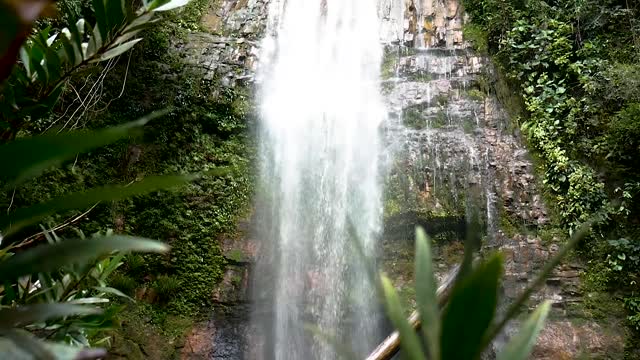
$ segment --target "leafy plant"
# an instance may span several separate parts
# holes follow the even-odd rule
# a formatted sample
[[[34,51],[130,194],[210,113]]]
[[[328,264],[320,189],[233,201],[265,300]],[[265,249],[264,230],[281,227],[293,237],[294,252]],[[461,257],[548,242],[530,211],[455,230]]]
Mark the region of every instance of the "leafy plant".
[[[499,279],[502,273],[502,257],[498,254],[466,271],[464,265],[470,258],[468,250],[472,248],[467,243],[463,264],[448,296],[448,301],[441,310],[442,299],[437,295],[437,284],[433,271],[430,243],[424,231],[419,227],[416,232],[415,284],[417,308],[421,330],[418,334],[413,326],[405,317],[405,312],[399,297],[390,280],[385,275],[380,276],[388,316],[398,330],[404,357],[408,359],[478,359],[508,322],[515,317],[537,287],[541,285],[561,259],[586,235],[587,226],[583,226],[572,238],[551,260],[526,290],[509,306],[504,314],[497,313]],[[540,305],[522,324],[518,333],[505,345],[497,356],[498,360],[527,360],[550,309],[550,301]],[[370,360],[388,359],[393,351],[379,352],[385,356],[369,357]]]
[[[153,282],[153,287],[161,301],[165,302],[167,301],[176,295],[176,291],[180,288],[181,283],[177,278],[170,276],[165,275],[161,275]]]
[[[110,256],[115,251],[130,251],[165,252],[168,247],[155,241],[124,236],[99,236],[88,239],[61,240],[53,233],[46,233],[49,243],[25,250],[15,245],[1,250],[4,256],[0,262],[0,282],[4,283],[0,300],[7,308],[0,311],[0,327],[3,334],[28,353],[36,357],[50,353],[50,348],[25,333],[20,332],[16,327],[26,327],[34,333],[45,333],[48,337],[66,341],[76,345],[89,345],[86,335],[86,329],[101,325],[106,319],[91,318],[77,321],[76,316],[100,314],[99,308],[83,305],[107,302],[106,295],[127,296],[118,290],[107,286],[107,277],[119,266],[124,255]],[[141,182],[135,187],[110,192],[106,191],[97,199],[85,194],[68,196],[18,211],[0,221],[4,224],[3,235],[11,235],[21,228],[41,219],[47,214],[63,209],[68,209],[95,201],[148,192],[160,187],[173,186],[185,182],[190,176],[159,178],[150,182]],[[20,139],[19,144],[38,154],[47,154],[24,159],[9,157],[3,155],[0,159],[0,166],[13,170],[5,180],[10,183],[36,176],[48,165],[75,156],[66,146],[54,146],[68,139],[68,134],[43,138]],[[84,144],[87,149],[104,144],[102,140]],[[15,146],[10,144],[0,147],[0,154]],[[50,320],[62,318],[67,320],[56,322],[53,328]],[[27,339],[29,346],[17,339]],[[119,136],[125,136],[128,131],[122,131]],[[118,136],[113,136],[111,140],[118,140]],[[88,139],[97,138],[87,134]]]
[[[613,250],[609,256],[608,261],[610,267],[616,271],[628,270],[630,269],[635,270],[640,269],[640,244],[625,238],[621,238],[616,240],[609,240],[609,245],[613,246]]]
[[[137,282],[131,277],[127,275],[120,272],[116,272],[110,277],[108,279],[110,286],[121,291],[123,293],[129,296],[133,296],[135,290],[137,286]]]
[[[88,65],[113,59],[129,50],[141,40],[139,34],[157,20],[155,16],[157,12],[169,10],[185,5],[188,1],[184,0],[162,0],[144,1],[142,7],[134,10],[133,2],[124,0],[92,0],[96,24],[93,26],[84,19],[73,21],[59,33],[51,34],[49,28],[45,28],[29,38],[19,51],[20,65],[15,67],[0,92],[0,139],[5,142],[14,139],[18,133],[30,124],[48,116],[64,90],[66,84],[72,75]],[[16,8],[4,18],[14,21],[22,9]]]
[[[526,106],[521,112],[512,114],[519,121],[530,146],[538,158],[545,192],[563,228],[572,231],[581,223],[595,214],[603,215],[582,254],[594,268],[587,271],[597,278],[598,287],[621,290],[628,293],[637,291],[637,285],[630,285],[637,280],[640,270],[635,261],[640,230],[637,220],[640,211],[638,185],[640,177],[638,158],[640,79],[638,75],[638,52],[640,48],[639,3],[620,0],[584,0],[572,2],[562,2],[543,0],[521,1],[485,0],[464,0],[465,9],[471,16],[471,31],[466,34],[473,41],[485,34],[490,56],[497,62],[499,72],[505,74],[516,99]],[[606,272],[601,272],[600,266],[607,266]]]
[[[158,241],[119,235],[101,235],[85,238],[62,240],[53,232],[43,231],[49,243],[32,247],[30,242],[5,242],[20,231],[57,212],[182,184],[194,176],[148,178],[131,186],[104,188],[67,196],[19,210],[1,218],[0,240],[5,246],[0,252],[0,344],[1,352],[14,358],[37,359],[72,358],[96,358],[104,355],[103,350],[88,350],[73,345],[88,346],[90,329],[102,328],[114,313],[92,305],[108,302],[110,295],[127,297],[120,291],[107,285],[107,277],[120,266],[125,252],[136,251],[163,253],[169,248]],[[11,77],[2,86],[0,117],[7,129],[3,141],[13,140],[26,121],[37,119],[48,114],[61,92],[63,84],[70,74],[89,63],[108,60],[130,49],[140,39],[133,39],[152,20],[153,12],[171,9],[186,4],[181,0],[158,0],[146,3],[135,13],[127,1],[93,1],[97,25],[85,32],[83,19],[63,31],[61,37],[48,37],[48,30],[40,31],[20,51],[22,66],[14,67]],[[70,159],[77,154],[125,138],[148,122],[149,118],[97,132],[77,132],[18,139],[0,147],[0,167],[5,169],[0,180],[4,186],[14,186],[37,176],[47,169]],[[8,35],[0,38],[1,81],[5,79],[28,29],[48,3],[44,1],[27,3],[1,1],[2,19]],[[28,18],[21,18],[27,9]],[[59,340],[65,343],[55,343],[50,340]]]
[[[631,296],[624,300],[625,306],[631,314],[627,318],[627,319],[632,327],[637,330],[640,330],[640,297],[635,296]]]

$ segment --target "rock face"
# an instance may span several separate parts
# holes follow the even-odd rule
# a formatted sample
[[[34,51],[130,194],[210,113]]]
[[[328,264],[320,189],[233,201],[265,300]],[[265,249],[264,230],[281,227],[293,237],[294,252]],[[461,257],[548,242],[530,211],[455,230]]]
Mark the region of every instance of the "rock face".
[[[460,0],[381,0],[380,5],[381,13],[383,21],[381,34],[384,42],[397,42],[412,47],[451,47],[463,44],[462,27],[464,15]]]
[[[201,72],[205,80],[214,81],[224,87],[250,90],[255,80],[259,42],[263,35],[267,18],[268,0],[221,0],[212,2],[203,17],[202,22],[205,32],[191,32],[184,43],[177,44],[177,49],[193,67],[195,71]],[[249,300],[250,278],[250,270],[255,258],[255,248],[249,238],[249,225],[240,222],[236,236],[221,239],[221,245],[227,264],[222,282],[216,286],[211,296],[215,306],[208,319],[196,324],[187,336],[180,355],[181,359],[241,360],[248,351],[246,336],[249,331],[250,318],[252,310]]]
[[[503,303],[509,303],[518,296],[544,264],[559,248],[558,237],[542,236],[549,223],[549,217],[534,175],[534,167],[515,127],[492,92],[491,84],[495,75],[488,59],[478,56],[461,36],[464,19],[459,0],[404,0],[404,7],[390,1],[383,9],[385,16],[383,27],[387,48],[383,71],[385,77],[383,88],[388,100],[389,119],[385,126],[386,140],[389,151],[385,219],[383,266],[407,300],[412,301],[413,225],[422,225],[436,241],[435,253],[439,275],[443,276],[461,257],[462,247],[459,242],[465,233],[456,219],[464,219],[479,214],[483,224],[483,252],[498,250],[505,254],[505,276],[502,287]],[[580,284],[581,265],[568,261],[558,268],[530,304],[532,310],[541,300],[552,300],[554,311],[535,348],[533,359],[572,359],[583,352],[598,356],[622,353],[621,337],[614,324],[601,324],[589,319],[577,318],[573,310],[585,301]],[[517,324],[512,324],[494,346],[499,346],[517,331]]]
[[[267,17],[267,0],[223,0],[212,2],[207,12],[203,17],[203,26],[207,32],[191,32],[183,44],[178,44],[178,49],[195,68],[203,72],[205,79],[210,80],[217,80],[221,85],[230,87],[250,85],[253,81],[257,64],[258,46],[264,30]]]
[[[413,300],[413,227],[421,224],[437,242],[435,250],[438,274],[442,276],[461,259],[462,247],[460,240],[466,235],[465,221],[471,214],[479,214],[484,227],[483,246],[486,251],[500,250],[505,253],[506,275],[503,286],[503,300],[508,303],[517,296],[551,255],[559,249],[553,238],[543,240],[539,230],[550,222],[535,179],[532,162],[514,126],[491,91],[492,68],[489,60],[474,53],[461,34],[465,17],[459,0],[379,0],[382,40],[386,45],[382,87],[390,114],[383,128],[387,145],[386,169],[385,230],[379,260],[408,302]],[[259,41],[265,28],[269,0],[224,0],[214,2],[202,20],[207,32],[191,33],[186,42],[177,46],[187,60],[206,77],[229,87],[249,87],[254,83]],[[223,281],[211,295],[218,305],[208,320],[196,325],[187,338],[181,354],[181,359],[239,359],[249,357],[254,346],[249,346],[250,318],[249,279],[256,248],[247,231],[248,225],[242,225],[240,237],[223,239],[224,253],[229,262]],[[531,304],[532,309],[542,299],[552,299],[555,313],[541,335],[533,355],[533,359],[567,359],[576,357],[583,351],[592,354],[620,353],[620,336],[612,329],[616,324],[599,324],[591,320],[571,318],[571,308],[585,300],[580,288],[581,266],[573,262],[560,266]],[[503,335],[503,342],[516,331],[513,325]]]
[[[223,360],[242,359],[248,348],[247,338],[252,310],[250,305],[249,290],[251,264],[255,262],[255,243],[248,238],[249,225],[243,222],[239,224],[236,236],[221,238],[221,243],[223,254],[228,263],[222,280],[211,294],[215,307],[208,320],[196,324],[188,335],[181,353],[180,359],[210,359]]]

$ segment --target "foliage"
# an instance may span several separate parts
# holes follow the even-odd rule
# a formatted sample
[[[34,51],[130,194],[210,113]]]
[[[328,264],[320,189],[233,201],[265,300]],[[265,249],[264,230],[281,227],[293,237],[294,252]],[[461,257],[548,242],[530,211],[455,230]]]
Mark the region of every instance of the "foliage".
[[[463,36],[465,40],[470,41],[473,46],[475,50],[482,54],[486,54],[488,52],[488,48],[487,35],[481,27],[477,25],[470,23],[465,25],[463,29]]]
[[[157,294],[161,301],[165,302],[167,301],[176,295],[176,291],[180,288],[180,282],[177,278],[165,275],[161,275],[154,281],[153,286]]]
[[[631,326],[637,330],[640,330],[640,297],[632,296],[625,299],[625,306],[629,311],[633,315],[629,315],[627,318]]]
[[[640,246],[624,238],[614,240],[610,240],[609,244],[615,249],[610,260],[609,259],[609,264],[613,270],[620,271],[623,269],[623,265],[617,261],[628,263],[627,266],[633,269],[639,266],[640,258],[638,255],[640,254]]]
[[[108,280],[110,285],[114,288],[119,290],[126,295],[130,296],[134,296],[134,290],[136,289],[137,285],[136,281],[131,277],[121,272],[117,272],[110,276]]]
[[[127,296],[115,289],[107,286],[107,277],[119,266],[123,255],[100,257],[118,251],[136,251],[165,252],[168,248],[163,244],[149,240],[119,236],[102,236],[91,239],[61,240],[53,233],[45,233],[50,243],[25,250],[20,249],[20,244],[6,247],[2,251],[3,256],[0,260],[0,280],[4,285],[0,293],[0,304],[4,306],[0,313],[0,325],[3,335],[14,343],[3,342],[3,350],[23,352],[36,358],[53,358],[52,350],[58,354],[72,350],[57,346],[52,347],[20,329],[26,326],[30,332],[42,335],[47,338],[66,342],[72,345],[89,346],[88,336],[91,330],[108,326],[109,317],[99,317],[99,308],[82,305],[108,302],[107,295]],[[50,164],[52,159],[42,156],[20,162],[8,182],[35,176],[33,169],[42,169],[44,164]],[[74,154],[58,152],[56,148],[38,147],[42,139],[35,138],[21,141],[27,144],[31,143],[33,151],[44,152],[54,159],[64,160]],[[64,203],[66,199],[57,199],[52,204]],[[100,146],[101,142],[97,141],[87,146]],[[2,158],[3,163],[13,160]],[[62,317],[63,321],[51,322]],[[5,228],[3,235],[10,234]],[[76,320],[77,316],[85,317]]]
[[[155,0],[144,4],[140,9],[134,10],[131,2],[123,0],[94,0],[92,4],[96,24],[92,27],[85,19],[70,22],[67,28],[62,29],[59,34],[51,34],[48,27],[31,36],[20,50],[21,66],[16,66],[2,88],[0,96],[0,125],[3,131],[0,135],[2,141],[13,140],[17,134],[31,123],[35,123],[48,116],[58,100],[70,76],[89,64],[110,60],[129,50],[142,39],[138,35],[152,24],[156,12],[168,10],[183,5],[184,1]]]
[[[607,286],[629,292],[637,291],[637,277],[640,272],[640,263],[636,262],[640,230],[636,220],[640,214],[638,185],[640,181],[638,157],[640,128],[640,79],[638,75],[640,47],[639,3],[620,0],[587,0],[568,2],[538,0],[509,2],[500,0],[465,0],[465,7],[472,17],[472,35],[485,34],[489,51],[513,87],[518,89],[525,106],[520,118],[521,128],[539,158],[545,188],[564,228],[572,229],[595,213],[603,216],[583,253],[594,267],[607,266]]]
[[[142,34],[143,40],[132,49],[131,62],[121,61],[112,67],[101,83],[95,81],[97,68],[90,66],[68,80],[68,85],[79,89],[88,81],[88,87],[100,87],[103,100],[95,107],[104,109],[94,113],[88,113],[80,123],[96,128],[120,124],[161,107],[170,107],[170,113],[146,126],[144,136],[131,137],[103,149],[79,156],[74,163],[55,171],[48,171],[40,178],[21,185],[14,192],[10,190],[2,200],[3,206],[22,208],[49,198],[119,182],[128,183],[150,174],[182,173],[206,170],[222,165],[230,166],[231,175],[219,177],[204,177],[178,191],[160,192],[119,201],[99,203],[79,222],[65,228],[65,234],[77,228],[89,234],[109,227],[120,233],[167,239],[172,245],[172,256],[127,256],[124,265],[113,275],[115,283],[120,282],[125,293],[133,295],[136,288],[150,288],[158,276],[174,277],[181,284],[176,296],[151,307],[159,313],[169,312],[182,315],[198,314],[202,306],[211,306],[211,291],[221,277],[226,261],[220,252],[218,237],[222,232],[234,232],[236,219],[247,209],[251,183],[249,160],[251,145],[245,137],[248,112],[246,94],[219,88],[216,81],[203,80],[201,75],[187,67],[183,58],[169,49],[173,37],[184,35],[184,29],[195,29],[207,1],[193,1],[178,14],[168,14],[170,23],[154,24]],[[74,215],[66,212],[49,216],[45,221],[58,226]],[[31,124],[24,132],[38,133],[47,129],[50,119],[44,119],[44,124]],[[59,105],[54,108],[59,125],[66,123],[70,117]],[[69,91],[62,94],[60,102],[66,107],[77,105],[71,101],[77,96]],[[139,150],[139,156],[130,154]],[[91,20],[92,14],[84,14]]]
[[[122,264],[123,255],[111,255],[116,251],[166,252],[169,247],[155,241],[125,236],[99,236],[89,239],[61,240],[52,232],[42,232],[50,243],[27,248],[33,241],[28,238],[21,242],[6,243],[21,230],[56,212],[100,201],[143,193],[184,182],[190,177],[181,176],[150,179],[154,185],[140,183],[130,188],[107,190],[68,196],[20,210],[0,219],[3,225],[1,241],[6,245],[0,252],[0,280],[3,284],[0,293],[0,327],[2,352],[17,358],[93,358],[103,356],[103,351],[89,351],[41,340],[39,337],[66,342],[71,345],[90,346],[88,337],[94,329],[105,328],[113,316],[113,308],[102,314],[101,308],[87,305],[109,302],[108,295],[127,296],[116,289],[107,286],[107,277]],[[46,169],[75,157],[79,153],[116,141],[129,135],[131,129],[144,125],[146,119],[100,132],[71,133],[18,139],[13,141],[25,120],[32,120],[48,114],[61,92],[62,86],[68,75],[87,63],[111,59],[130,49],[139,39],[131,40],[151,19],[153,11],[167,10],[179,6],[184,2],[159,0],[147,3],[136,13],[124,2],[98,0],[93,2],[97,25],[84,44],[84,20],[65,30],[60,38],[48,37],[48,30],[40,31],[20,50],[22,63],[14,69],[10,78],[2,83],[3,117],[10,129],[3,141],[11,141],[0,148],[0,166],[7,169],[1,180],[4,186],[15,186],[41,174]],[[25,5],[2,2],[3,14],[3,25],[10,36],[1,38],[2,81],[13,63],[4,61],[14,55],[13,49],[25,39],[21,34],[35,18],[16,20],[21,11],[11,6],[37,6],[36,2]],[[38,89],[35,97],[26,96],[33,88]],[[30,13],[40,14],[39,10]]]

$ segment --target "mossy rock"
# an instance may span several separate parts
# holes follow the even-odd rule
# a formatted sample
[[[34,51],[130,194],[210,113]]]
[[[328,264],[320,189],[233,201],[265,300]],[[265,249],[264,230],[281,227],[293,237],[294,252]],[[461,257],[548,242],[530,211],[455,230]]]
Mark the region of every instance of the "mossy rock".
[[[423,227],[429,236],[433,237],[439,234],[453,234],[450,236],[446,238],[452,238],[462,239],[466,238],[466,232],[467,226],[465,216],[461,215],[437,216],[427,213],[416,211],[407,211],[388,217],[385,221],[385,238],[394,239],[413,239],[415,232],[415,228],[419,226]]]
[[[113,337],[113,347],[109,351],[110,355],[109,358],[115,360],[123,359],[134,360],[142,360],[146,359],[139,345],[132,340],[123,337],[119,335]]]

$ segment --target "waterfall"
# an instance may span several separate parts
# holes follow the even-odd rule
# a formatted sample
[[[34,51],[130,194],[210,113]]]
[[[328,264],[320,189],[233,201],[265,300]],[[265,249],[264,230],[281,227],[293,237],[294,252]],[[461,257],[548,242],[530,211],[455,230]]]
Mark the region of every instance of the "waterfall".
[[[374,287],[368,279],[361,257],[355,249],[356,240],[367,256],[373,257],[381,225],[382,206],[379,167],[380,150],[379,127],[387,114],[380,93],[380,72],[382,52],[379,33],[381,26],[376,2],[369,0],[273,0],[270,5],[267,33],[263,43],[259,73],[261,180],[258,210],[262,219],[259,234],[262,245],[255,278],[256,298],[268,306],[256,318],[266,339],[259,358],[274,359],[335,359],[334,346],[318,341],[305,327],[308,323],[321,333],[334,337],[363,356],[373,348],[378,339]]]

